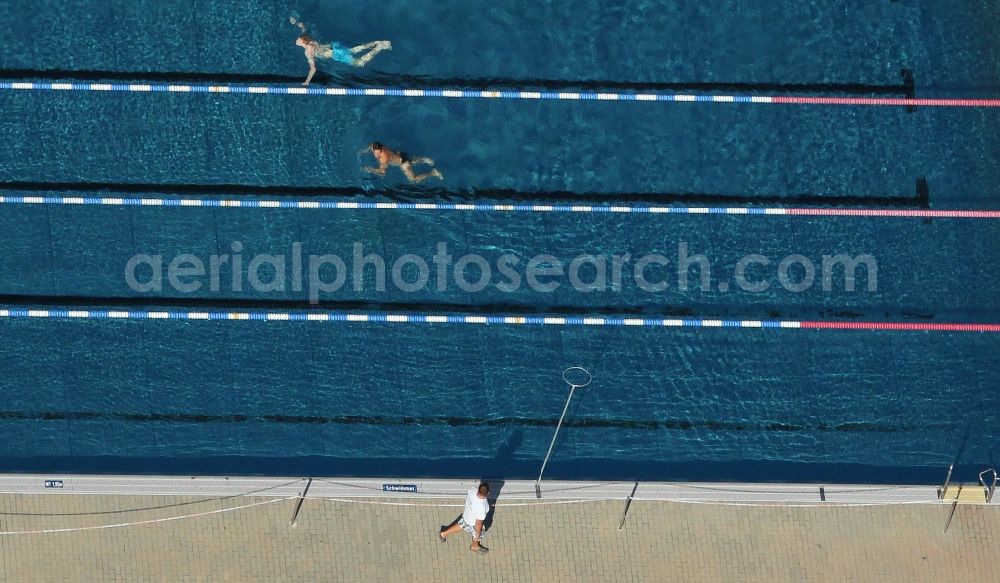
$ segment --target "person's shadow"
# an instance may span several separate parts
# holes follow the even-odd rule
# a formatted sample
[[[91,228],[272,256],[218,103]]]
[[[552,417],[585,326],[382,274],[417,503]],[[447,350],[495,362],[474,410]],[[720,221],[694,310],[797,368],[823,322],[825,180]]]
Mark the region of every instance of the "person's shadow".
[[[522,430],[516,430],[511,434],[506,443],[498,449],[491,466],[497,468],[509,468],[515,465],[514,454],[523,445],[524,437]],[[488,497],[490,504],[490,510],[484,522],[484,531],[488,531],[493,525],[496,514],[497,503],[505,483],[505,479],[485,477],[481,479],[490,485],[490,493]]]
[[[521,446],[524,440],[523,431],[517,429],[498,450],[491,462],[491,467],[508,468],[514,466],[514,454]],[[487,499],[490,505],[490,509],[483,524],[483,537],[487,534],[493,525],[496,515],[497,501],[500,496],[506,481],[502,478],[485,475],[479,481],[488,483],[490,490]],[[445,527],[449,528],[458,522],[462,515],[461,513]]]

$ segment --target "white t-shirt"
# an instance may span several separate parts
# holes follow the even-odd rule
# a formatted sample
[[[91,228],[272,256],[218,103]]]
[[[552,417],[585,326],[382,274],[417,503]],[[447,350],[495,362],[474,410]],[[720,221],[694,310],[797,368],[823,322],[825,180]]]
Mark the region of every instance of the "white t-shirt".
[[[478,488],[471,488],[468,492],[464,511],[462,516],[464,521],[468,524],[474,526],[477,520],[485,520],[489,510],[489,504],[488,500],[479,498],[477,494]]]

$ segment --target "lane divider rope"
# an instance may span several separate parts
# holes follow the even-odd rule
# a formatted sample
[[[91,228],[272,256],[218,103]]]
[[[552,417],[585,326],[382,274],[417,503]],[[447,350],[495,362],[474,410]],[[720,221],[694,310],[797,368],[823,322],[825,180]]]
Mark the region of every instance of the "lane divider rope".
[[[290,95],[389,97],[423,98],[434,97],[469,99],[510,99],[533,100],[660,102],[720,103],[815,105],[848,106],[937,107],[1000,108],[1000,99],[853,97],[733,95],[721,95],[653,92],[582,91],[468,90],[417,89],[405,88],[364,88],[237,84],[223,85],[201,84],[162,84],[23,82],[9,82],[0,82],[0,90],[97,92],[251,94]]]
[[[247,199],[142,197],[81,197],[59,196],[19,196],[0,196],[0,204],[126,207],[199,207],[222,208],[350,210],[396,210],[552,213],[660,214],[769,215],[773,216],[943,218],[1000,219],[1000,210],[979,209],[959,210],[860,208],[803,208],[751,206],[747,207],[668,206],[664,205],[560,204],[439,203],[321,201],[268,199],[255,200]]]
[[[398,324],[445,324],[632,327],[707,328],[902,331],[983,332],[1000,333],[1000,323],[941,323],[919,322],[851,321],[688,319],[644,318],[632,317],[581,317],[482,315],[441,315],[406,313],[352,313],[328,311],[285,312],[279,311],[228,311],[218,310],[202,311],[180,310],[77,310],[66,308],[46,309],[6,308],[0,310],[0,319],[78,319],[101,320],[186,320],[294,322],[336,322]]]

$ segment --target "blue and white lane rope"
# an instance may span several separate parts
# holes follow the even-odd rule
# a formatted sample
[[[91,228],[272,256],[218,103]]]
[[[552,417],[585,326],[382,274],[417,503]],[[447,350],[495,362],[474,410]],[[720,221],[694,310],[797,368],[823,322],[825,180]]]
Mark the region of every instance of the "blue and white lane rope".
[[[291,312],[250,310],[246,311],[218,310],[199,311],[170,309],[160,310],[123,310],[101,309],[78,310],[66,308],[34,309],[24,308],[1,308],[0,319],[52,319],[230,321],[279,322],[332,322],[398,324],[445,324],[616,327],[721,328],[756,329],[810,329],[918,331],[983,332],[1000,333],[1000,323],[955,323],[848,321],[764,320],[643,318],[631,317],[572,317],[550,316],[476,315],[440,315],[413,313],[353,313],[330,311]]]
[[[962,210],[928,209],[830,208],[763,207],[759,206],[735,207],[707,207],[651,205],[537,204],[463,203],[430,203],[322,201],[269,199],[265,200],[241,199],[147,197],[79,197],[57,196],[0,196],[0,204],[126,207],[194,207],[272,209],[367,210],[409,210],[491,212],[644,214],[711,214],[734,215],[813,216],[894,217],[927,218],[965,218],[1000,219],[1000,210],[978,209]]]
[[[922,107],[955,107],[1000,108],[1000,99],[881,98],[855,97],[732,95],[641,92],[600,91],[562,92],[514,90],[461,90],[394,88],[361,88],[304,86],[231,84],[227,85],[199,84],[162,84],[23,82],[0,82],[0,90],[101,92],[150,93],[194,93],[288,95],[390,97],[423,98],[434,97],[468,99],[507,99],[530,100],[658,102],[827,105]]]

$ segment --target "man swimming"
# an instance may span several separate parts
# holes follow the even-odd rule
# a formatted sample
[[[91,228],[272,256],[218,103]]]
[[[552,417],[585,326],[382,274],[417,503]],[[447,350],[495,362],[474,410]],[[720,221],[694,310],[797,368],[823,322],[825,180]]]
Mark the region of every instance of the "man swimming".
[[[435,168],[433,159],[427,157],[411,158],[405,153],[392,150],[378,142],[374,142],[367,148],[375,157],[379,164],[379,167],[366,166],[365,171],[384,177],[389,166],[398,166],[411,183],[419,183],[430,177],[436,177],[443,180],[443,174]],[[417,164],[425,164],[433,167],[430,171],[416,176],[412,167]]]
[[[310,70],[308,76],[302,84],[308,86],[317,71],[316,59],[331,59],[341,63],[358,67],[364,67],[375,55],[384,50],[391,50],[392,46],[390,41],[376,41],[348,48],[338,43],[321,44],[306,33],[306,25],[294,15],[288,19],[292,25],[298,27],[302,33],[296,40],[296,45],[303,48]]]

